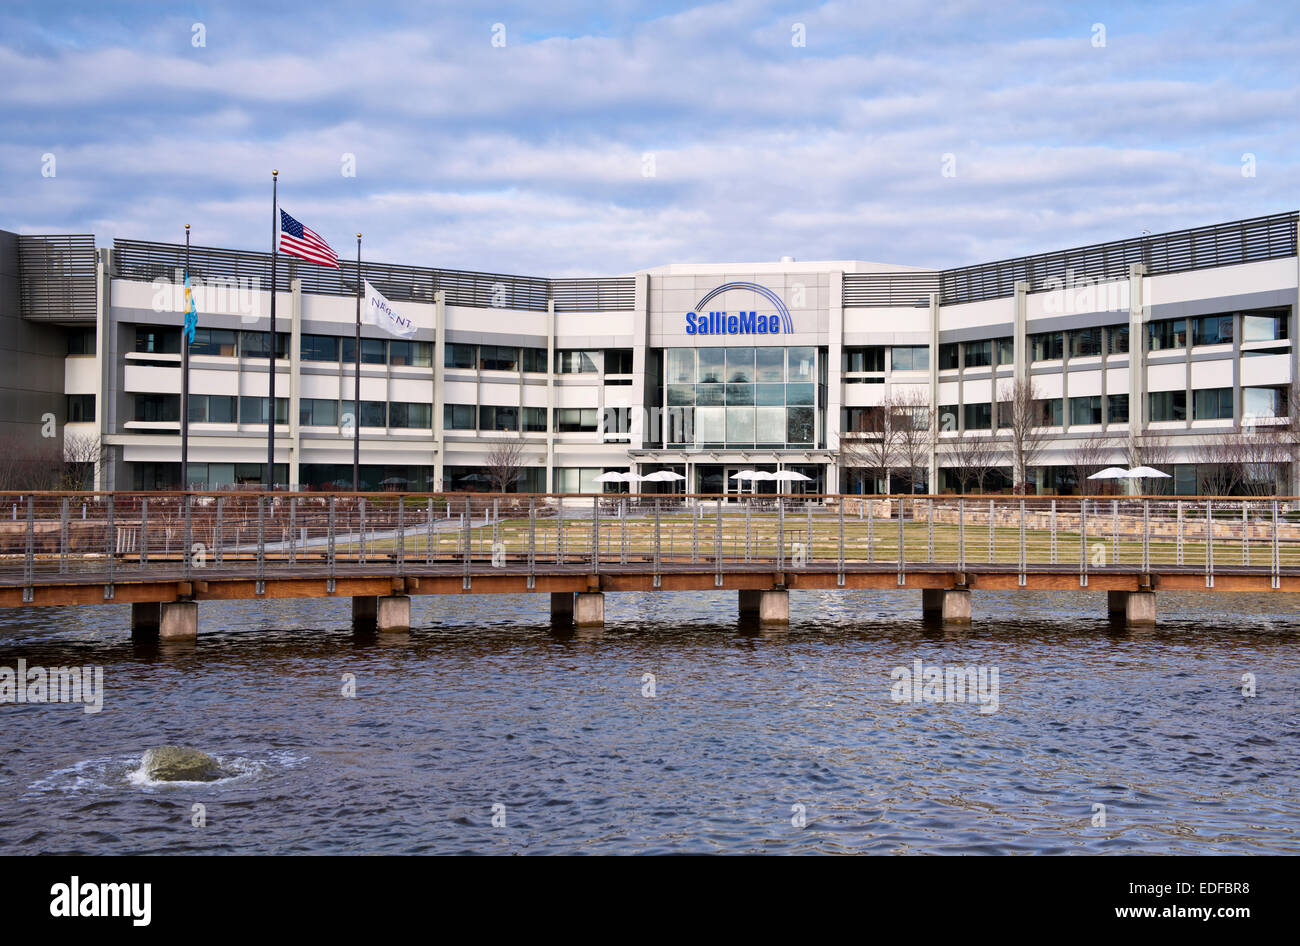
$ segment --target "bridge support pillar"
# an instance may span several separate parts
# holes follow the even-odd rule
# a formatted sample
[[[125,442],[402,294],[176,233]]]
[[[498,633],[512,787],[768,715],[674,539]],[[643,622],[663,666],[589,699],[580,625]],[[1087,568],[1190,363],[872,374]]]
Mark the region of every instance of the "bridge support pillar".
[[[1108,613],[1114,620],[1122,619],[1127,625],[1152,625],[1156,623],[1156,597],[1153,591],[1138,591],[1132,592],[1111,590],[1107,593]]]
[[[373,596],[355,596],[351,598],[352,606],[352,621],[354,629],[372,629],[376,626],[377,614],[377,598]]]
[[[961,588],[957,589],[922,589],[922,608],[924,617],[939,620],[945,623],[966,624],[971,623],[971,594],[969,590]]]
[[[603,592],[580,592],[574,594],[573,609],[573,621],[576,627],[599,627],[605,624],[605,597]]]
[[[157,602],[137,602],[131,604],[131,626],[132,636],[136,638],[149,639],[157,638],[159,634],[161,621],[161,604]]]
[[[742,620],[756,620],[762,624],[788,624],[790,619],[789,594],[788,590],[740,590],[738,594],[739,613]]]
[[[410,597],[406,595],[388,595],[372,599],[376,609],[376,625],[379,632],[408,632],[410,628]]]
[[[160,616],[159,635],[162,640],[195,640],[197,636],[197,602],[191,601],[164,602],[160,606]]]

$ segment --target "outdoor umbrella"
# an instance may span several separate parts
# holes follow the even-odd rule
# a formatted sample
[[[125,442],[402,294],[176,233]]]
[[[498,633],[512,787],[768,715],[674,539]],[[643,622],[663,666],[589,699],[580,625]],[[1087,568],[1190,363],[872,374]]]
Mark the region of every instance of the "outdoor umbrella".
[[[615,471],[603,473],[595,478],[594,482],[601,483],[617,483],[628,482],[625,478],[626,474]]]
[[[812,478],[796,471],[784,470],[771,475],[773,479],[779,482],[807,482]]]
[[[1097,480],[1126,478],[1130,476],[1130,472],[1120,467],[1110,467],[1102,470],[1087,477],[1090,480]]]
[[[1127,471],[1125,475],[1130,478],[1138,479],[1145,478],[1169,478],[1170,474],[1160,471],[1148,466],[1139,466]]]

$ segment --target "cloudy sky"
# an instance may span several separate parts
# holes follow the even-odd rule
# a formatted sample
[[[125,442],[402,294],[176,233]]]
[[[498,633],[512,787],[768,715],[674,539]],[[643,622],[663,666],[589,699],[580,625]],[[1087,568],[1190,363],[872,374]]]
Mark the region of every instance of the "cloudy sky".
[[[198,244],[264,250],[270,243],[270,169],[279,168],[281,205],[348,255],[357,229],[365,232],[368,259],[535,275],[614,274],[669,263],[844,258],[944,267],[1296,209],[1300,61],[1295,55],[1300,9],[1285,3],[830,2],[798,4],[739,0],[699,5],[612,0],[529,3],[146,3],[7,0],[0,8],[0,228],[23,232],[94,232],[102,246],[116,237],[180,241],[188,221]]]

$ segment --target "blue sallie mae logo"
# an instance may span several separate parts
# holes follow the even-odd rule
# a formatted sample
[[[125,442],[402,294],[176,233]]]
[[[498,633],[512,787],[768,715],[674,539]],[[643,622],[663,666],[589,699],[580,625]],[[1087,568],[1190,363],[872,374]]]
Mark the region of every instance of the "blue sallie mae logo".
[[[769,288],[750,282],[731,282],[713,289],[700,300],[694,310],[686,314],[686,335],[769,334],[793,333],[793,321],[787,308],[780,298]],[[743,311],[732,313],[720,310],[699,314],[712,299],[730,290],[745,290],[755,292],[773,304],[778,312],[774,314],[766,314],[755,311]]]

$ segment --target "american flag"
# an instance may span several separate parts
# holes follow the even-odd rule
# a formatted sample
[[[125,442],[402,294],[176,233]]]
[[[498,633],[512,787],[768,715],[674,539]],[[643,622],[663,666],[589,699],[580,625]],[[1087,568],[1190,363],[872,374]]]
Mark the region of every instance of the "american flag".
[[[281,252],[299,257],[324,266],[338,268],[338,256],[321,237],[284,211],[280,210],[281,228],[279,246]]]

